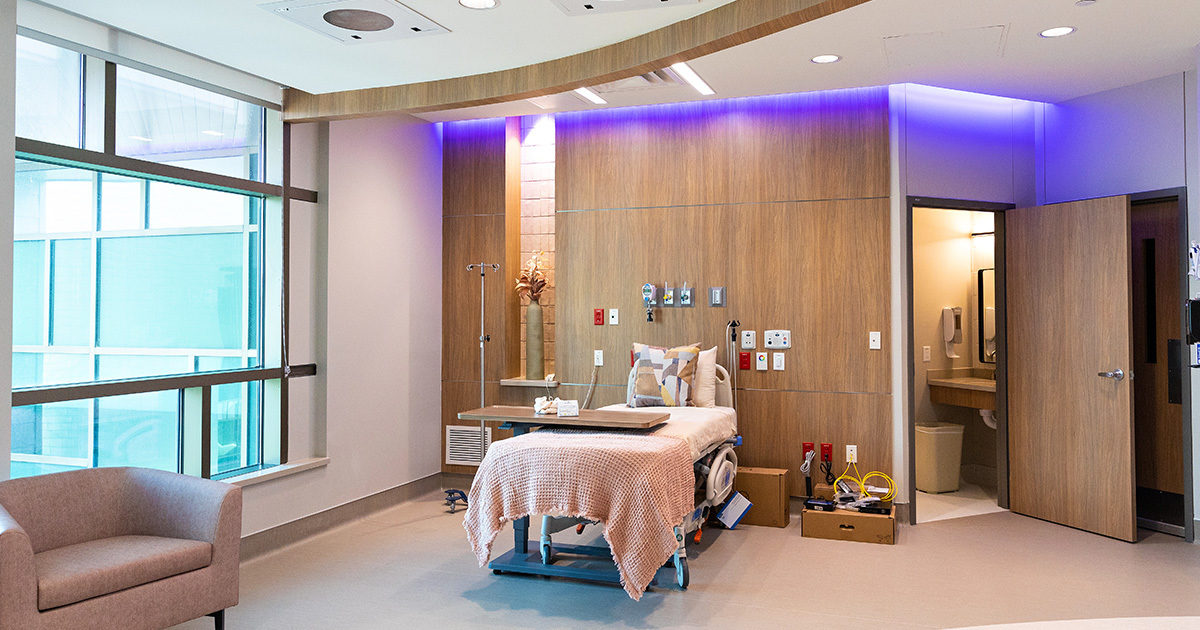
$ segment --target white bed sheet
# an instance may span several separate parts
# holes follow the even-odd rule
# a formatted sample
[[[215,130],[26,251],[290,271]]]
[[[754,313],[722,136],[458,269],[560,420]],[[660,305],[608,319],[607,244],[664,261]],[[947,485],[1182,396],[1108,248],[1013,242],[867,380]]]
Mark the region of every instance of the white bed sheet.
[[[615,404],[600,408],[606,410],[616,410],[640,413],[660,414],[664,412],[670,413],[670,420],[652,430],[655,435],[669,435],[679,437],[687,441],[694,462],[713,445],[737,435],[737,422],[735,409],[728,407],[647,407],[631,408],[623,404]]]

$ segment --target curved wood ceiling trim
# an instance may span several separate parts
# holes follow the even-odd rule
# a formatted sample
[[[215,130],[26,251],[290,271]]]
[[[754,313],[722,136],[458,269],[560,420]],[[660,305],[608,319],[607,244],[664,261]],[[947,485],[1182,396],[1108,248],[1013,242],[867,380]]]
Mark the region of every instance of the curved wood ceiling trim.
[[[417,113],[506,102],[553,94],[639,75],[745,43],[864,3],[870,0],[736,0],[710,11],[627,40],[578,54],[511,69],[462,77],[385,87],[316,94],[294,89],[284,90],[283,117],[288,123],[361,117],[397,112]]]

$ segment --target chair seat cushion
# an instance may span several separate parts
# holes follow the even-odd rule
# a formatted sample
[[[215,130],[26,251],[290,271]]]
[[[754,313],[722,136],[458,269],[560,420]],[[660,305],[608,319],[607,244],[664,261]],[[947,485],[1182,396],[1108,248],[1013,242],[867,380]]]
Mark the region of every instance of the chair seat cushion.
[[[153,536],[128,535],[100,539],[66,546],[37,553],[34,557],[38,582],[38,606],[40,610],[47,610],[130,588],[208,566],[212,559],[212,545],[201,541]]]

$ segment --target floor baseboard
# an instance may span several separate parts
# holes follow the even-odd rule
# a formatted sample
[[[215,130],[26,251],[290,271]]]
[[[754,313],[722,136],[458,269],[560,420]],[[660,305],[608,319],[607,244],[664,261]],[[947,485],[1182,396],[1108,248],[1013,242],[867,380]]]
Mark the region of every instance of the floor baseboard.
[[[318,512],[241,538],[241,561],[247,561],[256,558],[319,534],[338,526],[441,489],[451,487],[462,487],[460,477],[467,479],[466,488],[470,483],[470,475],[448,475],[438,472],[423,478]]]

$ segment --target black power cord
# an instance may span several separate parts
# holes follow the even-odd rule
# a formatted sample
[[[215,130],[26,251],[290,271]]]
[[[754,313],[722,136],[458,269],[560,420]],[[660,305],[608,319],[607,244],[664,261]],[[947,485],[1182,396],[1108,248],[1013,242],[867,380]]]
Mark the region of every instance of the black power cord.
[[[820,465],[820,469],[825,475],[826,484],[832,485],[835,480],[832,470],[832,460],[823,459]]]

